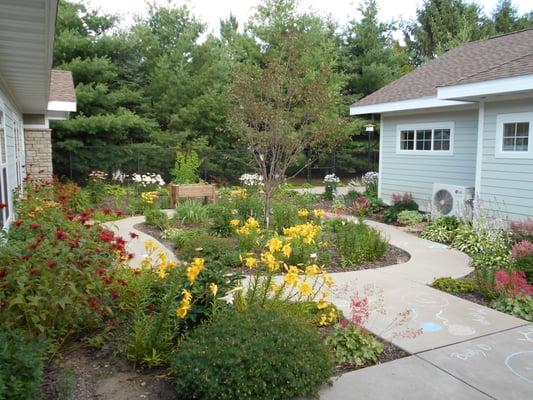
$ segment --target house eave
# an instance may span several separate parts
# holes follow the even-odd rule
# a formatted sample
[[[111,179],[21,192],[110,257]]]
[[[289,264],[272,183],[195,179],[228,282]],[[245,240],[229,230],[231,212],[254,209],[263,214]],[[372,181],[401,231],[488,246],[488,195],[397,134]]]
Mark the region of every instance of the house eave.
[[[492,97],[508,95],[518,95],[530,92],[533,92],[533,74],[513,77],[470,83],[456,85],[437,87],[437,98],[441,100],[452,101],[478,101]]]
[[[440,99],[436,97],[422,97],[424,98],[419,98],[399,101],[375,104],[374,105],[358,106],[355,104],[350,107],[350,115],[380,114],[392,112],[416,110],[466,105],[472,104],[470,102],[450,100]]]

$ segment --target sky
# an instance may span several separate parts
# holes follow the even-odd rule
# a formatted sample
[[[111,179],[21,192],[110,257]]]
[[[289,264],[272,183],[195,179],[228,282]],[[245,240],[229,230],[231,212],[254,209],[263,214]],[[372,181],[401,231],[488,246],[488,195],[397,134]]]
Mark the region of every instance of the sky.
[[[206,33],[218,33],[219,20],[228,17],[231,13],[236,15],[241,27],[253,12],[253,7],[262,1],[260,0],[170,0],[171,3],[178,5],[187,4],[198,18],[209,26]],[[360,15],[357,11],[358,5],[363,0],[299,0],[299,7],[301,11],[313,10],[322,15],[330,15],[342,25],[353,18],[358,19]],[[135,15],[146,15],[147,4],[154,2],[164,5],[168,4],[169,0],[82,0],[91,8],[98,8],[108,13],[117,14],[123,18],[123,24],[127,26],[133,22]],[[422,4],[424,0],[377,0],[380,11],[379,16],[381,20],[386,21],[403,19],[405,20],[414,18],[417,7]],[[514,0],[513,4],[517,7],[520,14],[533,10],[533,0]],[[477,0],[476,2],[481,5],[486,14],[491,14],[496,5],[498,0]]]

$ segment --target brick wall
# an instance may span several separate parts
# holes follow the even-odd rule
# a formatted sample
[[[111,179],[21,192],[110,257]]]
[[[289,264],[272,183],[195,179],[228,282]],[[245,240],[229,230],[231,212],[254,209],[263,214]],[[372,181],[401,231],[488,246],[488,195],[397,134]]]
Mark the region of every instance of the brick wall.
[[[33,178],[42,179],[50,179],[52,176],[52,155],[51,134],[51,130],[43,128],[37,129],[32,129],[24,128],[25,141],[26,163],[26,170]]]

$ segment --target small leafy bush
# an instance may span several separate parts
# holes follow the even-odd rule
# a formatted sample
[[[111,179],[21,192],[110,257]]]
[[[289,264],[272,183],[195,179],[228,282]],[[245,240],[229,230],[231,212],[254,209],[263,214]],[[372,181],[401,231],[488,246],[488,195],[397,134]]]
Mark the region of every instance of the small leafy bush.
[[[144,210],[146,211],[144,213],[146,223],[149,225],[155,226],[162,230],[164,230],[169,227],[170,224],[169,219],[166,213],[158,208],[151,207]]]
[[[178,151],[176,154],[176,158],[175,165],[171,172],[174,184],[191,184],[198,183],[200,179],[199,174],[199,169],[202,163],[198,155],[195,151],[187,152],[182,152]]]
[[[497,310],[523,319],[530,322],[533,322],[533,296],[529,295],[517,295],[519,296],[511,297],[501,296],[491,302],[491,307]]]
[[[176,228],[168,228],[162,232],[161,237],[164,239],[170,240],[174,243],[177,248],[180,248],[183,244],[185,240],[189,235],[190,234],[190,230],[186,229]]]
[[[198,201],[192,200],[185,200],[187,201],[179,202],[176,206],[176,210],[174,218],[179,224],[186,225],[193,225],[204,224],[208,222],[209,218],[209,208],[205,205]]]
[[[186,261],[190,260],[195,257],[201,257],[211,261],[218,261],[224,265],[232,267],[240,264],[239,254],[236,250],[235,243],[229,238],[218,237],[211,235],[205,230],[201,229],[191,231],[184,239],[179,249],[180,258]]]
[[[398,213],[397,222],[404,225],[410,226],[418,224],[422,222],[424,218],[423,214],[418,211],[410,210],[405,210]]]
[[[376,261],[383,257],[388,247],[387,241],[381,236],[380,232],[373,228],[367,226],[366,224],[347,222],[348,223],[338,225],[335,240],[337,247],[342,258],[342,263],[346,265],[355,266],[367,261]]]
[[[0,335],[0,399],[13,400],[32,400],[37,398],[43,376],[43,358],[42,349],[27,341],[21,333],[1,330]]]
[[[396,192],[392,197],[392,205],[384,211],[383,216],[383,220],[388,223],[392,223],[397,222],[398,218],[398,214],[403,211],[418,211],[419,207],[412,197],[412,193],[397,194]]]
[[[336,325],[331,333],[325,339],[326,344],[330,346],[335,355],[336,363],[348,365],[354,367],[360,367],[364,365],[377,363],[380,355],[383,351],[383,345],[370,334],[361,330],[356,324],[344,320],[341,323]]]
[[[210,324],[206,324],[193,331],[181,345],[171,364],[176,377],[177,393],[184,398],[211,400],[249,399],[258,400],[292,399],[298,397],[316,396],[321,385],[328,381],[333,371],[333,364],[330,353],[318,335],[316,329],[307,322],[294,315],[276,312],[268,308],[251,307],[242,312],[229,311],[219,314]]]
[[[456,217],[450,216],[442,216],[444,217],[439,217],[431,221],[425,228],[421,234],[422,237],[429,240],[446,244],[451,244],[456,235],[456,231],[459,226],[459,221]]]
[[[455,279],[451,277],[442,277],[434,280],[432,286],[440,290],[451,293],[465,293],[472,292],[477,290],[477,286],[474,280],[465,278],[461,279]]]

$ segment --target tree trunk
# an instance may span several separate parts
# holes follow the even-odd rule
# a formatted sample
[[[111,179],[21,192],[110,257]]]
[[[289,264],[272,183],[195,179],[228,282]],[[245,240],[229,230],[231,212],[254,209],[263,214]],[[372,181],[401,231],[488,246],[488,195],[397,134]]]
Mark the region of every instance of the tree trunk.
[[[270,228],[270,218],[271,198],[271,190],[270,188],[265,190],[264,201],[264,214],[265,228],[268,229]]]

